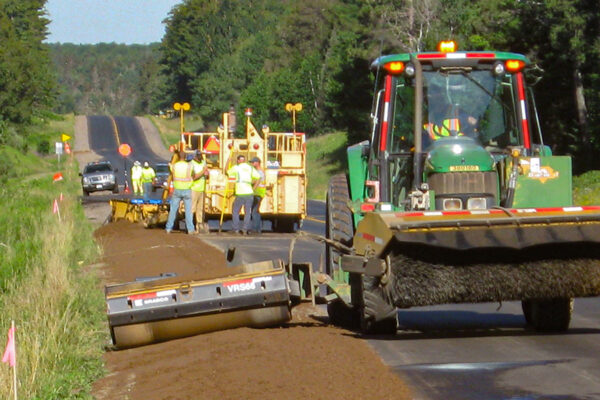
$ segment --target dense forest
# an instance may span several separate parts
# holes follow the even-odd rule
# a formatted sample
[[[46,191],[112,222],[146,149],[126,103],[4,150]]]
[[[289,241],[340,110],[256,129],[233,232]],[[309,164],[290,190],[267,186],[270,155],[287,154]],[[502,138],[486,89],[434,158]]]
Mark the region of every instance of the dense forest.
[[[520,52],[528,56],[544,73],[535,90],[545,136],[556,152],[574,154],[577,172],[589,169],[600,169],[600,159],[591,155],[600,148],[600,13],[597,0],[312,0],[186,0],[172,9],[166,21],[166,33],[161,42],[150,46],[41,44],[48,24],[43,12],[44,0],[0,0],[0,104],[0,117],[5,121],[23,121],[36,112],[49,109],[58,112],[132,114],[153,113],[168,109],[177,101],[189,101],[194,112],[210,125],[218,122],[220,114],[234,104],[241,116],[245,107],[253,107],[256,121],[268,124],[275,130],[290,128],[290,117],[284,109],[285,102],[302,102],[305,109],[298,115],[298,126],[311,135],[337,130],[347,131],[352,140],[367,138],[374,77],[368,66],[379,55],[384,53],[432,50],[440,39],[455,38],[462,49],[486,49]]]
[[[49,44],[51,57],[57,71],[58,86],[57,101],[54,111],[59,113],[96,114],[139,115],[148,112],[147,102],[151,97],[150,89],[153,85],[152,80],[157,77],[157,68],[158,44],[146,45],[129,45],[110,43],[102,43],[97,45]]]

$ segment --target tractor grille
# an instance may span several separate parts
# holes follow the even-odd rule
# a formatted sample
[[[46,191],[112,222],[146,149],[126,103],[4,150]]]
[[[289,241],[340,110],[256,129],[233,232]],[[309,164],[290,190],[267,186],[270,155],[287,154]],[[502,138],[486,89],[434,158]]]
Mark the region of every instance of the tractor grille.
[[[428,179],[429,188],[435,191],[436,195],[470,193],[486,193],[495,196],[497,192],[497,174],[494,170],[490,172],[461,172],[439,173],[430,175]]]

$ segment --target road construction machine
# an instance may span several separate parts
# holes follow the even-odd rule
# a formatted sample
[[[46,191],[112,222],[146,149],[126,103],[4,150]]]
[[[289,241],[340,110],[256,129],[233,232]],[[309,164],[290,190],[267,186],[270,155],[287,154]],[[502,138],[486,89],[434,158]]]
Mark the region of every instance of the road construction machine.
[[[180,142],[171,146],[173,150],[183,151],[187,154],[194,154],[198,151],[202,152],[208,168],[204,209],[205,221],[196,221],[198,225],[211,220],[218,220],[221,226],[224,220],[231,219],[235,182],[230,180],[227,175],[227,170],[235,164],[238,155],[244,155],[248,161],[255,157],[259,158],[265,174],[265,195],[259,209],[263,221],[270,221],[274,232],[293,232],[300,228],[306,215],[306,189],[307,185],[306,168],[306,141],[305,134],[300,132],[271,132],[268,126],[264,125],[259,133],[251,120],[252,109],[245,109],[246,125],[244,138],[234,137],[229,125],[229,113],[223,113],[222,122],[216,132],[182,132]],[[169,191],[167,186],[161,200],[142,201],[137,199],[111,199],[113,220],[127,219],[133,222],[142,220],[146,227],[161,225],[166,222],[169,206],[167,199]]]
[[[305,134],[296,131],[279,133],[271,132],[268,126],[263,125],[259,133],[251,119],[253,110],[245,109],[246,125],[244,137],[235,138],[229,128],[229,113],[222,114],[222,123],[216,132],[186,132],[181,136],[185,151],[202,151],[208,166],[208,175],[205,200],[205,218],[222,221],[230,218],[234,196],[234,183],[227,178],[227,170],[235,164],[237,156],[242,155],[249,161],[255,157],[259,158],[264,169],[266,194],[260,206],[261,219],[271,221],[274,232],[293,232],[301,226],[306,214],[306,149]]]
[[[334,176],[328,187],[326,228],[328,239],[326,254],[327,273],[341,285],[347,285],[350,291],[350,302],[334,301],[327,306],[331,320],[344,324],[355,324],[368,332],[391,333],[397,330],[398,308],[454,303],[521,301],[525,319],[537,331],[562,331],[569,328],[574,298],[600,295],[600,206],[573,206],[571,160],[568,156],[554,155],[543,139],[531,88],[537,75],[529,59],[520,54],[492,51],[457,51],[453,42],[445,42],[434,52],[394,54],[379,57],[372,64],[377,76],[370,139],[348,147],[348,173]]]

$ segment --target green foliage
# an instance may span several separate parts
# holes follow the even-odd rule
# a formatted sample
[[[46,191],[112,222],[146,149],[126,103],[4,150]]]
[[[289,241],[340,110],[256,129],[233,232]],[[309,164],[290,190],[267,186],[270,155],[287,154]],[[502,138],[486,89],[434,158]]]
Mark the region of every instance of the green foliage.
[[[307,198],[311,199],[324,200],[326,195],[330,177],[338,173],[347,171],[347,135],[341,131],[316,137],[310,138],[307,142],[307,177],[308,181]]]
[[[94,114],[110,114],[131,115],[152,112],[157,113],[160,109],[150,100],[161,84],[161,78],[158,74],[158,44],[144,45],[129,45],[110,43],[102,43],[95,45],[77,45],[76,44],[52,44],[48,45],[54,66],[58,72],[58,81],[60,88],[57,105],[55,111],[59,113]]]
[[[575,205],[596,205],[600,204],[600,171],[596,170],[592,170],[573,178],[573,196]]]
[[[50,64],[47,48],[42,42],[46,38],[48,20],[44,16],[44,8],[45,0],[0,0],[0,120],[19,123],[31,121],[32,116],[47,108],[53,103],[55,81]]]

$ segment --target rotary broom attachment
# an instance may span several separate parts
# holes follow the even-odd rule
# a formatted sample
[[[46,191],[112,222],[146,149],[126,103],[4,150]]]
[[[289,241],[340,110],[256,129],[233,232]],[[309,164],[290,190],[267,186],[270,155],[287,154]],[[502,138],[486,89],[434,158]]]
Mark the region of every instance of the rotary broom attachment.
[[[390,257],[394,284],[390,289],[394,304],[401,308],[450,303],[467,303],[535,299],[570,298],[596,296],[600,294],[600,254],[597,243],[577,243],[573,244],[556,244],[539,246],[522,250],[489,248],[467,251],[459,251],[422,245],[398,244]]]
[[[521,300],[526,320],[539,330],[554,331],[563,330],[568,327],[574,297],[600,296],[600,207],[585,207],[566,207],[547,209],[500,209],[476,211],[440,212],[368,213],[359,225],[354,240],[356,255],[343,255],[341,266],[346,271],[362,274],[364,278],[357,303],[363,310],[363,319],[376,322],[395,319],[395,308],[455,303],[467,303]]]

